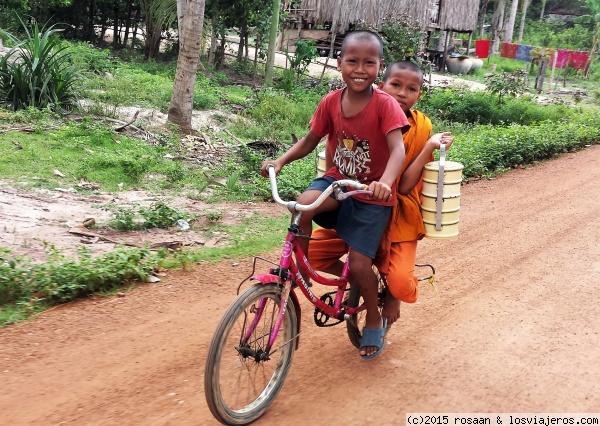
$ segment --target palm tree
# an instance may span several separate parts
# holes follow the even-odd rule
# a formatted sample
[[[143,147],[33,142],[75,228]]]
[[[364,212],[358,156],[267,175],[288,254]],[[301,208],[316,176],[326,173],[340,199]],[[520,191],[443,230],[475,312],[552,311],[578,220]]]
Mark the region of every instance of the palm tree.
[[[521,13],[521,18],[519,30],[518,43],[521,43],[523,35],[526,18],[528,8],[531,3],[531,0],[522,0]]]
[[[505,24],[504,30],[503,41],[512,42],[515,22],[517,13],[519,0],[512,0],[509,17]]]
[[[196,74],[200,60],[201,40],[204,17],[205,0],[177,0],[177,10],[181,17],[182,26],[179,32],[179,52],[173,90],[168,113],[168,120],[180,126],[181,130],[186,133],[191,133],[192,129],[191,124],[194,90],[196,79]]]
[[[266,66],[265,79],[265,86],[271,86],[273,82],[273,72],[275,53],[275,49],[277,34],[279,26],[279,16],[281,0],[273,0],[273,8],[271,25],[269,41],[267,62]]]

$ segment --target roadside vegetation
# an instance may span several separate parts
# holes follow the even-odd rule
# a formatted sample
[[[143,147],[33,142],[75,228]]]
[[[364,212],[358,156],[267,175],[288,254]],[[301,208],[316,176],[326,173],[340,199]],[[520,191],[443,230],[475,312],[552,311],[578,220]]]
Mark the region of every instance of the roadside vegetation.
[[[22,78],[23,90],[15,93],[10,85],[10,64],[0,59],[0,175],[25,188],[77,187],[84,194],[141,188],[160,195],[181,194],[201,201],[268,201],[271,195],[267,181],[257,173],[265,158],[275,157],[289,146],[292,134],[304,135],[315,107],[334,81],[309,77],[279,72],[273,89],[261,89],[250,65],[236,60],[218,71],[207,65],[207,71],[198,74],[194,96],[195,110],[218,109],[211,122],[198,128],[196,137],[218,148],[218,158],[197,155],[200,148],[167,124],[150,128],[141,122],[124,123],[129,118],[118,116],[123,106],[167,112],[175,71],[175,62],[144,59],[133,53],[96,48],[80,42],[68,42],[57,38],[56,29],[50,26],[35,37],[45,38],[61,52],[59,68],[77,82],[70,84],[68,102],[54,95],[39,103],[35,80]],[[600,93],[596,79],[600,72],[595,67],[586,83],[586,96],[576,91],[540,104],[538,95],[523,87],[510,86],[510,79],[501,78],[485,92],[473,91],[459,85],[429,89],[417,106],[432,119],[435,131],[451,130],[457,138],[448,158],[464,165],[464,178],[470,180],[490,177],[516,167],[522,167],[600,142]],[[37,263],[12,253],[10,248],[0,248],[0,325],[17,322],[53,305],[93,294],[105,294],[144,279],[163,267],[191,268],[194,263],[265,252],[279,245],[287,218],[254,217],[235,227],[222,226],[218,212],[209,212],[212,231],[228,232],[232,243],[226,247],[157,251],[122,247],[107,255],[95,256],[83,247],[76,258],[67,257],[49,244],[46,263]],[[146,226],[173,227],[180,218],[193,223],[193,216],[166,204],[146,208],[140,206],[114,207],[111,228],[128,230]],[[279,187],[283,198],[295,198],[315,175],[316,153],[285,168],[280,175]],[[465,77],[483,82],[491,64],[497,65],[497,72],[516,73],[523,63],[492,57],[481,72]],[[566,76],[570,87],[582,82],[578,75]],[[16,36],[6,41],[20,44]]]

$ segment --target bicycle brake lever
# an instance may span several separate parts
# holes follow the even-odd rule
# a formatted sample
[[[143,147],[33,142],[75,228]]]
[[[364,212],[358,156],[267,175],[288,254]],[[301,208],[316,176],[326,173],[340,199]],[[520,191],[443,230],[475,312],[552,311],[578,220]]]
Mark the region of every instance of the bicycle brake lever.
[[[339,202],[340,201],[344,200],[354,195],[363,194],[368,194],[372,195],[373,193],[372,191],[368,190],[353,190],[355,191],[344,192],[337,194],[336,198]]]

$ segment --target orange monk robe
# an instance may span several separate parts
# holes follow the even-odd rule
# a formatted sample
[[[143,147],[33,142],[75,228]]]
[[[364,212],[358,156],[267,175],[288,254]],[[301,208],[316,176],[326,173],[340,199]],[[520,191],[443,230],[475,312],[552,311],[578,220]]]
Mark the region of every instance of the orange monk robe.
[[[407,195],[396,193],[397,202],[394,206],[391,215],[392,219],[388,225],[388,230],[382,240],[374,263],[382,273],[386,275],[388,268],[390,243],[396,243],[420,240],[425,236],[425,230],[420,209],[422,182],[421,180]],[[432,123],[424,114],[416,110],[411,110],[407,117],[411,128],[403,135],[406,157],[401,172],[403,173],[406,169],[422,151],[431,134],[432,128]],[[397,183],[398,189],[401,176],[401,173]]]
[[[414,241],[423,238],[425,232],[420,211],[420,193],[422,184],[421,183],[406,195],[397,194],[397,202],[392,211],[390,223],[381,243],[374,263],[383,274],[388,273],[389,251],[391,243],[395,243],[407,241]],[[347,247],[343,241],[337,237],[334,229],[317,228],[311,236],[317,240],[310,241],[308,257],[311,265],[315,270],[322,270],[326,269],[339,259],[347,251]],[[432,129],[431,121],[422,113],[412,109],[407,117],[411,127],[403,136],[406,156],[402,171],[416,158],[423,148],[429,137]]]

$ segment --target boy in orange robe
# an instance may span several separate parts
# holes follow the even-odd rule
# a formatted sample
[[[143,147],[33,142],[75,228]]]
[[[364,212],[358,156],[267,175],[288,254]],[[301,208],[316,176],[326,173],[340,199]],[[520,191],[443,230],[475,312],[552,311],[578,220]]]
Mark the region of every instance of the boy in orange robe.
[[[442,143],[449,149],[454,139],[449,132],[435,134],[431,138],[432,123],[423,113],[411,109],[422,96],[423,73],[417,65],[409,61],[400,61],[388,66],[378,86],[397,100],[405,113],[411,126],[403,135],[406,157],[398,182],[396,195],[397,201],[392,211],[387,232],[380,246],[375,263],[381,273],[385,275],[388,285],[382,316],[387,319],[388,327],[400,317],[400,301],[414,303],[418,296],[418,279],[414,272],[416,257],[417,241],[424,237],[425,231],[420,210],[423,166],[428,162],[433,160],[433,151],[439,148]],[[343,265],[339,258],[349,250],[344,241],[337,237],[335,229],[318,228],[313,233],[309,247],[308,258],[312,268],[340,276]],[[326,156],[327,170],[331,164],[331,159]]]

